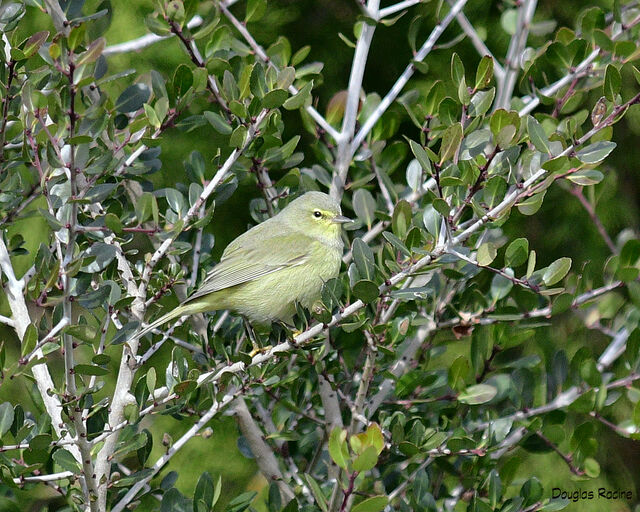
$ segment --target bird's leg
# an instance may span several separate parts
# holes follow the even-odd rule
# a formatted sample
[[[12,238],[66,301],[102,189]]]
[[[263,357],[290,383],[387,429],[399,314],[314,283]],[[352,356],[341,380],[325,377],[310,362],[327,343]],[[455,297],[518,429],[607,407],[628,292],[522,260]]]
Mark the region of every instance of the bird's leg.
[[[294,345],[296,344],[295,338],[300,335],[304,331],[297,328],[292,319],[291,323],[284,321],[279,321],[278,323],[282,328],[284,332],[286,339]]]
[[[271,346],[261,347],[259,343],[258,344],[258,339],[255,331],[247,319],[243,317],[244,324],[247,335],[250,340],[252,345],[252,349],[249,353],[249,356],[253,358],[256,354],[265,352],[271,348]]]

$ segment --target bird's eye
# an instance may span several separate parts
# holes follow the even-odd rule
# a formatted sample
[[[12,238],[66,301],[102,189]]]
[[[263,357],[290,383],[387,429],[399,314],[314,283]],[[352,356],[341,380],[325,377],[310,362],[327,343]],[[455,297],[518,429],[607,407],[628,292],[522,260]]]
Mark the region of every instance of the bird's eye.
[[[318,218],[322,217],[322,213],[318,210],[315,210],[313,213],[314,217]]]

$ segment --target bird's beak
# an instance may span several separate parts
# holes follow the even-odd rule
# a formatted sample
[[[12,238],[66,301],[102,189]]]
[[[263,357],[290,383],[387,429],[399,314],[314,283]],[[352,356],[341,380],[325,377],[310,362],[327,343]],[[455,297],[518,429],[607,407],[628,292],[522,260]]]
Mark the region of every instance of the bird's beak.
[[[340,224],[342,224],[354,222],[353,220],[345,216],[341,215],[336,215],[332,220],[332,222]]]

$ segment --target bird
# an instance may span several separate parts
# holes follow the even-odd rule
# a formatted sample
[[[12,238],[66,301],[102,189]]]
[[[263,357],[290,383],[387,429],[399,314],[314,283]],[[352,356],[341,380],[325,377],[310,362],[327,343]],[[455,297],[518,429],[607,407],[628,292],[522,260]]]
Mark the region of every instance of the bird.
[[[199,287],[180,305],[143,328],[137,336],[141,337],[164,323],[183,316],[220,310],[228,310],[241,316],[252,325],[264,326],[276,322],[292,325],[297,303],[308,309],[320,298],[323,284],[339,274],[343,252],[342,225],[353,221],[343,215],[339,203],[328,195],[318,191],[310,191],[293,200],[276,215],[253,227],[233,240],[225,249],[220,261],[207,275]]]

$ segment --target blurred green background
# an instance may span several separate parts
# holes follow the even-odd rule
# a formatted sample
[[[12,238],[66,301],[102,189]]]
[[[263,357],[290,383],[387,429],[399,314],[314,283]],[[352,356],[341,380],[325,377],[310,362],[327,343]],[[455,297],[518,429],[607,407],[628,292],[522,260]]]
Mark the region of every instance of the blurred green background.
[[[353,51],[338,37],[339,32],[353,42],[353,24],[359,12],[354,0],[270,0],[267,15],[258,23],[249,23],[248,28],[260,44],[269,45],[280,35],[286,35],[294,52],[305,45],[312,46],[308,61],[324,62],[323,81],[314,91],[318,110],[323,113],[332,95],[346,87]],[[508,237],[527,236],[543,267],[562,255],[572,257],[577,268],[591,261],[602,263],[610,253],[575,197],[558,185],[551,187],[541,210],[531,218],[514,213],[504,228]],[[247,489],[264,489],[264,481],[257,476],[255,463],[241,455],[236,444],[238,434],[233,418],[223,417],[211,422],[214,434],[210,439],[194,438],[159,475],[160,480],[172,469],[179,473],[176,486],[189,497],[201,473],[207,469],[213,476],[222,475],[223,493],[218,510],[232,497]],[[615,126],[614,138],[619,147],[602,167],[607,179],[596,188],[599,215],[614,240],[623,229],[638,226],[639,213],[637,164],[640,160],[640,108],[635,106],[623,122]],[[620,438],[600,427],[602,474],[594,481],[576,482],[556,454],[532,455],[518,448],[522,463],[518,474],[523,478],[536,475],[547,489],[558,486],[568,490],[597,488],[632,489],[636,503],[640,485],[640,448],[637,443]],[[384,95],[412,57],[406,36],[410,21],[419,10],[433,13],[436,1],[411,8],[393,27],[377,27],[363,84],[365,92]],[[186,180],[183,162],[191,152],[198,149],[209,163],[217,151],[215,133],[208,125],[188,134],[171,128],[162,138],[162,170],[150,178],[158,189]],[[190,61],[177,41],[169,39],[137,52],[109,57],[109,74],[133,68],[136,74],[109,84],[115,97],[139,75],[155,69],[169,79],[178,65]],[[579,347],[588,346],[597,354],[609,343],[605,336],[586,329],[580,320],[567,313],[548,327],[539,329],[531,351],[552,355],[549,347],[564,346],[569,359]],[[212,255],[215,261],[227,243],[245,230],[250,221],[247,205],[250,198],[260,196],[254,182],[248,178],[231,199],[217,209],[210,229],[216,240]],[[151,0],[128,2],[114,0],[111,26],[105,35],[108,45],[126,41],[148,33],[142,19],[154,9]],[[506,54],[509,38],[499,25],[504,3],[470,0],[464,12],[481,34],[486,35],[488,46],[499,59]],[[448,74],[451,52],[457,50],[469,70],[480,60],[470,43],[465,39],[450,49],[435,49],[428,57],[429,71],[409,84],[423,86]],[[596,2],[540,0],[535,21],[555,20],[559,26],[575,27],[577,12],[590,4],[610,9],[613,1]],[[48,501],[57,494],[44,486],[18,493],[19,508],[6,501],[0,503],[0,510],[41,510],[47,501],[52,511],[63,504],[62,500]],[[303,137],[297,148],[306,154],[302,166],[311,166],[315,160],[309,146],[313,138],[303,130],[298,112],[284,112],[287,139],[299,133]],[[35,217],[15,223],[8,233],[22,233],[30,250],[36,249],[48,229],[42,219]],[[192,423],[158,415],[143,424],[159,440],[166,431],[176,440]],[[31,401],[21,384],[6,380],[0,389],[0,401],[24,402],[28,410]],[[441,358],[432,360],[431,366],[443,365],[468,348],[468,339],[458,342],[446,334],[440,340],[449,349]],[[47,16],[29,6],[29,23],[21,23],[25,31],[51,29]],[[172,347],[167,343],[151,361],[163,375]],[[0,336],[17,356],[18,346],[10,330],[0,327]],[[454,21],[441,38],[440,44],[454,39],[461,31]],[[623,98],[628,98],[636,84],[631,76],[623,76]],[[419,45],[426,38],[435,23],[432,15],[419,32]],[[568,510],[598,510],[596,501],[569,505]],[[245,2],[240,1],[231,9],[240,19],[244,16]],[[548,36],[530,36],[529,45],[535,47],[544,43]],[[630,502],[614,502],[608,510],[629,510]],[[20,274],[29,266],[29,255],[16,263]],[[154,461],[164,450],[157,442],[149,461]],[[99,1],[86,1],[85,13],[94,12]],[[194,101],[192,113],[203,111],[208,105]],[[399,131],[411,134],[413,129],[407,122]],[[146,501],[140,510],[152,509],[155,503]],[[404,173],[408,158],[396,172]],[[594,104],[600,94],[595,92],[589,103]]]

